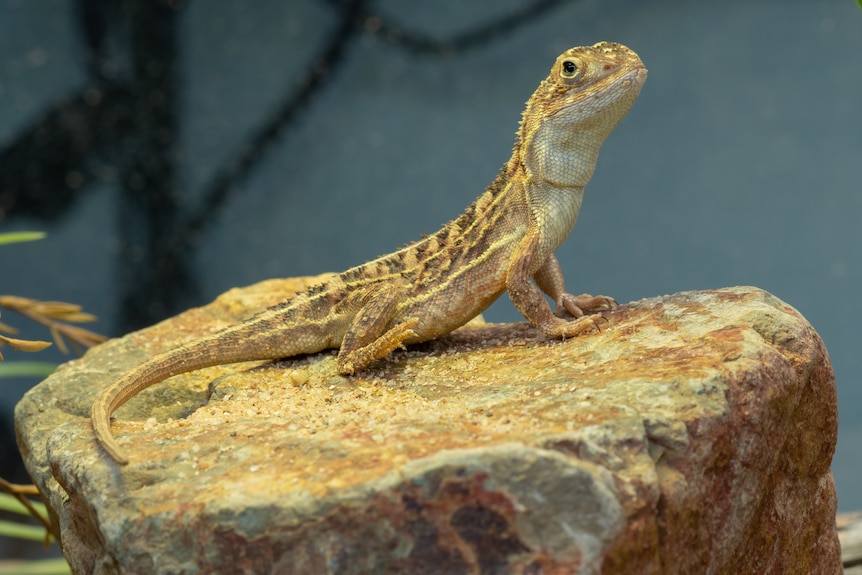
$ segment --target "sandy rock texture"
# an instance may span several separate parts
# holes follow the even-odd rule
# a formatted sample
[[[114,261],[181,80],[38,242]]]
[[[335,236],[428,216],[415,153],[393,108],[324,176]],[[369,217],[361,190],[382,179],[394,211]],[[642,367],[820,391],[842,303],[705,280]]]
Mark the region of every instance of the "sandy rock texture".
[[[29,469],[62,530],[64,553],[77,573],[840,573],[842,560],[835,528],[836,496],[829,465],[838,433],[834,375],[822,340],[796,310],[761,289],[743,287],[684,293],[638,301],[614,310],[600,333],[564,341],[548,341],[526,324],[470,325],[445,338],[398,352],[356,377],[337,376],[332,352],[268,363],[238,364],[197,371],[149,388],[118,411],[113,430],[132,462],[119,468],[96,446],[88,418],[91,400],[114,378],[151,355],[236,322],[321,278],[270,281],[225,293],[213,303],[103,345],[67,365],[27,394],[15,410],[19,444]]]

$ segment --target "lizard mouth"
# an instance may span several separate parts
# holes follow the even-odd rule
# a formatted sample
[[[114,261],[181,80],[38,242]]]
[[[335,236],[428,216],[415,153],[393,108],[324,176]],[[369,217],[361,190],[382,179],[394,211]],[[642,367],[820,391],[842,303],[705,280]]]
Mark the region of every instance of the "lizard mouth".
[[[641,87],[645,84],[648,74],[647,68],[641,67],[626,74],[622,81],[623,85],[628,86],[634,85]]]

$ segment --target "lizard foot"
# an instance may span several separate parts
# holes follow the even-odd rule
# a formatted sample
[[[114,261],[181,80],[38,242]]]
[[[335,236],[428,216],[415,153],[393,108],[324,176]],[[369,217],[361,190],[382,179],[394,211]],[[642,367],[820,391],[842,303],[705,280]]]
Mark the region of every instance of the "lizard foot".
[[[413,329],[418,323],[418,319],[411,318],[393,327],[366,345],[357,349],[350,349],[342,348],[337,357],[337,371],[344,375],[351,375],[356,372],[363,369],[378,359],[382,359],[397,348],[404,348],[404,341],[417,335]]]
[[[575,318],[579,318],[583,317],[587,314],[599,311],[613,309],[618,306],[617,302],[612,298],[603,295],[595,296],[588,294],[582,294],[577,296],[567,293],[562,293],[558,299],[555,314],[559,317],[564,317],[568,315]]]
[[[564,339],[590,333],[599,333],[601,330],[597,322],[603,321],[607,322],[610,320],[599,314],[584,315],[573,320],[565,320],[557,318],[552,318],[556,320],[545,326],[542,329],[546,336],[557,339]]]

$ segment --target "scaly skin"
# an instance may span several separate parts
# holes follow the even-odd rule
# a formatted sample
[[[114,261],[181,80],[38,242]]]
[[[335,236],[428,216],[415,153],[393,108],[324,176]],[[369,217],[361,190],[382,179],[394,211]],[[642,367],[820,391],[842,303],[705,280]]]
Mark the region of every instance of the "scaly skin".
[[[507,290],[518,312],[550,338],[563,339],[596,330],[600,311],[617,305],[609,296],[572,295],[564,291],[563,274],[553,253],[573,228],[581,206],[584,187],[591,178],[601,144],[630,109],[648,75],[638,55],[622,45],[603,42],[590,47],[572,48],[558,57],[549,75],[526,103],[512,156],[494,182],[461,216],[427,238],[345,272],[285,302],[272,307],[239,324],[154,357],[115,381],[97,397],[92,407],[92,422],[97,441],[119,465],[129,463],[110,431],[110,415],[139,391],[175,375],[216,365],[257,360],[271,360],[338,347],[337,368],[341,374],[352,374],[387,356],[394,349],[441,336],[467,323]],[[557,313],[552,312],[543,292],[556,302]]]

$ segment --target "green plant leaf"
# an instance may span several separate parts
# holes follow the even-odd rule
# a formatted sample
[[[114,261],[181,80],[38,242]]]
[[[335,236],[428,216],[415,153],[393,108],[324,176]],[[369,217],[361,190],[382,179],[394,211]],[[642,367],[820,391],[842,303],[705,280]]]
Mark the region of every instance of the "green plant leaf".
[[[0,493],[0,510],[6,511],[23,515],[30,516],[29,510],[14,497],[6,493]],[[30,502],[36,510],[44,516],[47,516],[47,511],[43,503],[31,500]]]
[[[7,361],[0,364],[0,378],[5,377],[39,377],[44,378],[53,373],[56,368],[56,364],[48,362]]]
[[[33,561],[11,562],[8,563],[4,561],[0,566],[0,575],[62,575],[71,574],[71,569],[67,562],[62,558],[50,559]]]
[[[31,525],[8,521],[0,521],[0,536],[6,536],[21,539],[40,541],[45,540],[46,535],[46,531],[44,527]]]
[[[47,235],[43,232],[35,231],[24,231],[20,232],[12,232],[0,234],[0,245],[7,244],[31,241],[42,239]]]

